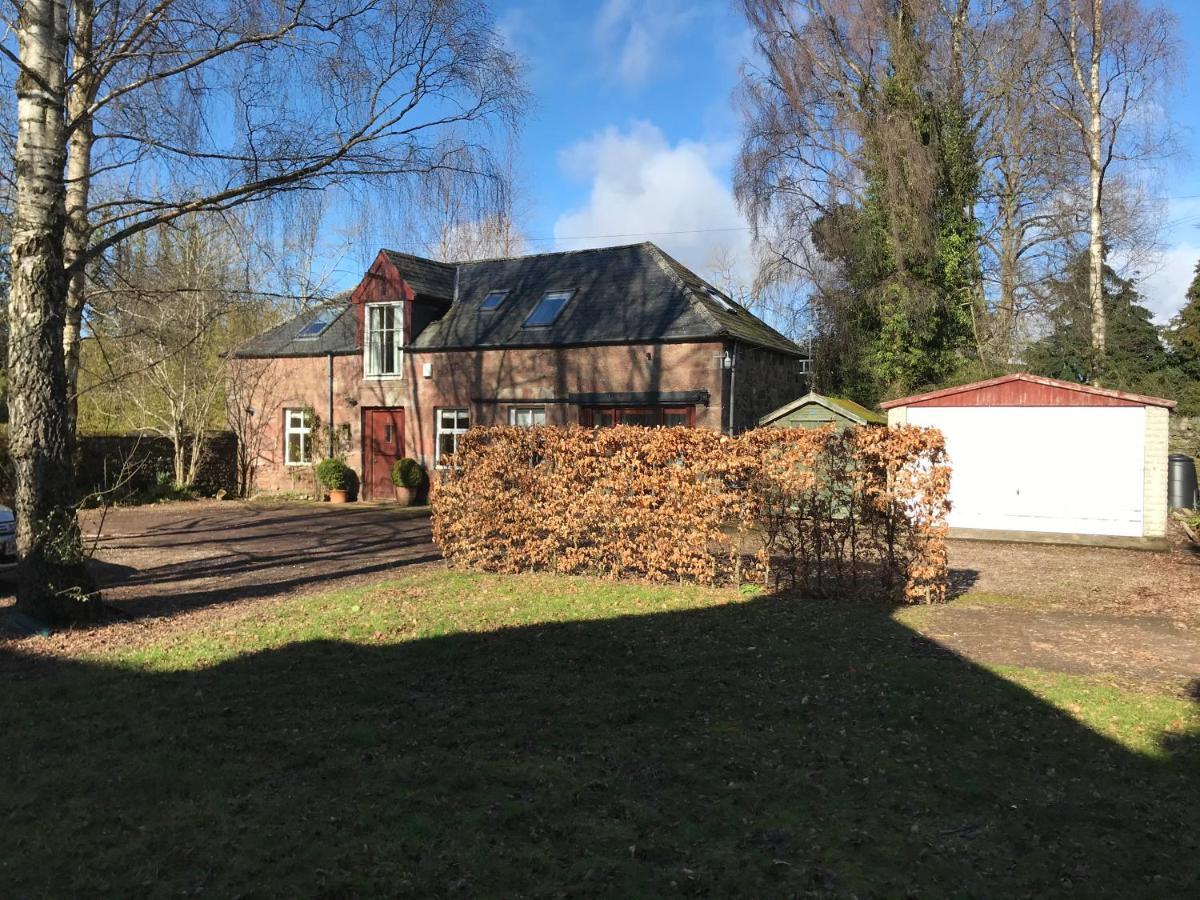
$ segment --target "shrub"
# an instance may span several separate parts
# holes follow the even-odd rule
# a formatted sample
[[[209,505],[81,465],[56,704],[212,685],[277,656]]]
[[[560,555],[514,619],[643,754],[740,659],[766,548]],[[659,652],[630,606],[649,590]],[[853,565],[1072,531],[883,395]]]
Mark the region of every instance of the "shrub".
[[[316,467],[315,474],[319,483],[329,490],[345,490],[349,481],[349,470],[344,460],[339,457],[329,457],[321,461]]]
[[[756,583],[794,588],[809,593],[899,591],[910,603],[944,600],[947,582],[945,543],[949,473],[940,432],[912,427],[803,430],[763,428],[734,439],[701,429],[585,428],[526,429],[495,427],[473,429],[461,438],[451,466],[435,481],[432,498],[434,538],[453,565],[502,572],[530,570],[640,576],[658,580],[689,579],[704,583]]]
[[[415,490],[421,487],[425,480],[425,472],[422,466],[415,459],[406,457],[395,461],[391,469],[391,480],[394,485]]]

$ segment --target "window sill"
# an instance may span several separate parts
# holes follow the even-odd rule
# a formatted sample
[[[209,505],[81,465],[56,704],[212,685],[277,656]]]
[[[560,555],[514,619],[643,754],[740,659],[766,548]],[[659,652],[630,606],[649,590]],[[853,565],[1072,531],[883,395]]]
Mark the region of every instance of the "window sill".
[[[309,467],[313,464],[310,462],[285,462],[285,468],[296,468]]]
[[[396,373],[394,374],[365,374],[363,379],[370,381],[398,381],[403,379],[403,373]]]

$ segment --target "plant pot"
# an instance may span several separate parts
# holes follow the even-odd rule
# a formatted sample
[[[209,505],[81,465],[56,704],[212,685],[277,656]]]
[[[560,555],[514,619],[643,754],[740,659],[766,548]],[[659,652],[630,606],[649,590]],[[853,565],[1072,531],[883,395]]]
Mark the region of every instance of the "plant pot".
[[[395,485],[394,490],[395,500],[402,506],[409,506],[413,504],[416,498],[417,491],[411,488]]]
[[[347,502],[348,492],[344,489],[330,489],[329,494],[329,502],[333,504],[343,504]]]

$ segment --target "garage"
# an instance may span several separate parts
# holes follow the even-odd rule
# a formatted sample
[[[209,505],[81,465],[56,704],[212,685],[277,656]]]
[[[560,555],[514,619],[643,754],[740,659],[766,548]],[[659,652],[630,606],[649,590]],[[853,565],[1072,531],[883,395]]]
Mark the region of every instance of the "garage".
[[[1174,401],[1099,388],[1021,373],[885,402],[889,425],[908,424],[938,428],[944,435],[952,470],[950,527],[958,531],[990,531],[1156,538],[1166,535],[1168,419]]]

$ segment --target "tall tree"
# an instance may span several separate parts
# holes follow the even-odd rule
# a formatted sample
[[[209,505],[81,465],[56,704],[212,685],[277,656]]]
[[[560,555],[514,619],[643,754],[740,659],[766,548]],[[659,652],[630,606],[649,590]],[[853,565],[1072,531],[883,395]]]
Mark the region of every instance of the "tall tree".
[[[481,0],[249,0],[136,0],[128,5],[71,0],[40,0],[21,3],[5,22],[16,37],[17,51],[0,42],[17,93],[16,188],[10,363],[13,447],[18,483],[19,606],[32,614],[58,622],[70,617],[73,605],[59,601],[86,585],[73,509],[68,369],[75,370],[89,268],[103,263],[106,253],[134,235],[201,211],[219,211],[296,192],[355,187],[401,190],[447,168],[483,179],[495,174],[488,145],[494,130],[511,128],[524,98],[516,62],[502,45]]]
[[[1093,340],[1094,321],[1089,275],[1091,254],[1081,253],[1072,262],[1065,276],[1052,282],[1052,293],[1055,300],[1049,315],[1050,332],[1026,348],[1025,360],[1031,371],[1051,377],[1083,383],[1094,383],[1122,389],[1141,389],[1150,377],[1164,372],[1168,365],[1168,357],[1150,313],[1131,281],[1120,277],[1107,265],[1104,270],[1103,296],[1106,330],[1103,355],[1096,356]]]
[[[960,57],[965,4],[957,2],[948,20],[939,4],[909,0],[881,0],[865,9],[814,0],[783,5],[749,0],[743,6],[758,36],[764,71],[747,71],[743,95],[747,129],[736,184],[739,200],[777,255],[814,283],[813,313],[820,331],[822,388],[845,389],[870,403],[883,392],[899,392],[948,378],[972,347],[972,311],[979,305],[980,285],[975,207],[979,178],[974,127],[965,103]]]
[[[87,346],[91,352],[81,358],[81,421],[112,426],[122,431],[152,431],[173,442],[173,484],[179,488],[194,484],[207,447],[208,430],[224,424],[225,367],[222,357],[239,343],[273,323],[276,303],[256,292],[248,282],[240,234],[217,217],[197,217],[136,236],[122,245],[113,266],[112,287],[95,298]]]
[[[82,548],[74,506],[73,432],[64,425],[67,382],[63,351],[67,275],[64,267],[66,128],[64,111],[68,33],[67,10],[64,0],[31,0],[22,4],[16,26],[20,72],[16,80],[18,130],[15,148],[16,200],[12,247],[12,282],[9,307],[10,452],[14,468],[20,566],[17,597],[18,610],[58,623],[84,615],[95,608],[82,558]]]
[[[1200,261],[1194,269],[1194,276],[1187,290],[1184,304],[1164,332],[1174,361],[1190,379],[1200,380]]]
[[[1107,333],[1104,294],[1105,266],[1105,190],[1112,171],[1123,163],[1155,157],[1166,151],[1165,135],[1148,109],[1162,91],[1177,56],[1174,17],[1163,7],[1146,8],[1139,0],[1046,0],[1043,14],[1057,40],[1057,62],[1045,87],[1050,105],[1076,134],[1076,148],[1087,163],[1088,293],[1091,310],[1091,351],[1097,359],[1091,368],[1101,371]]]

